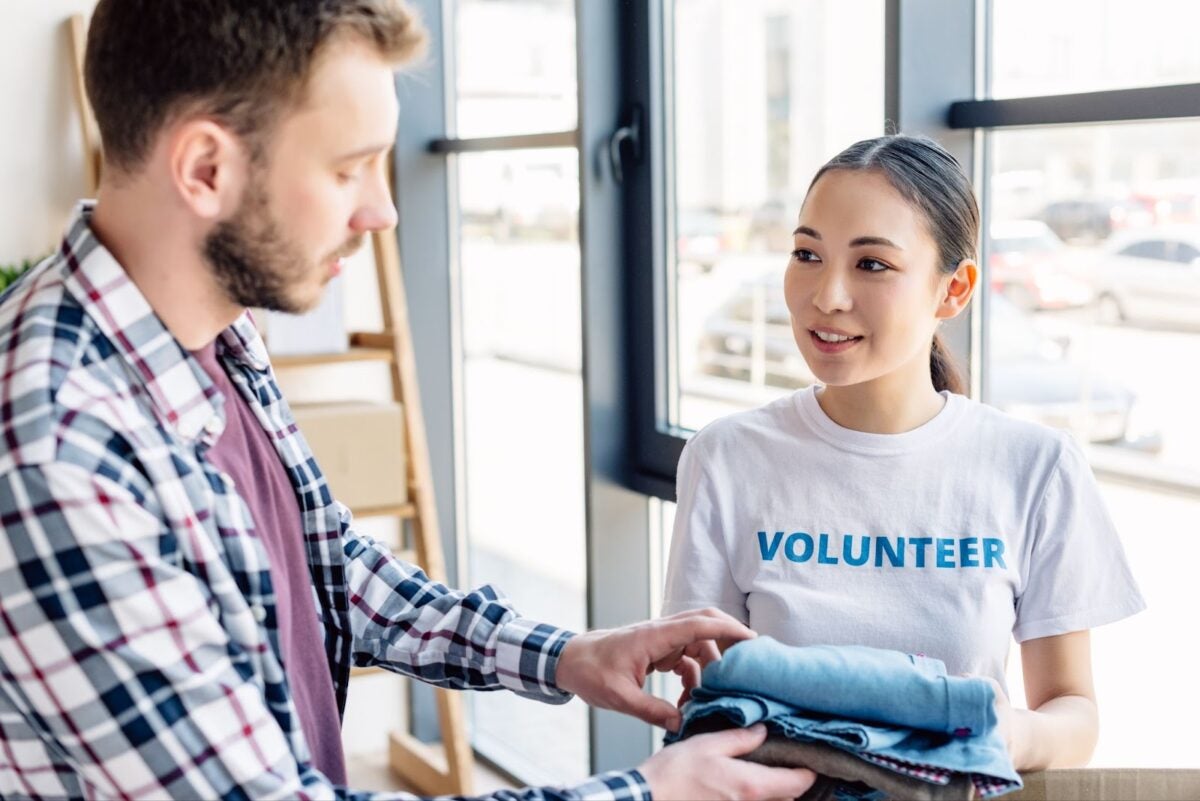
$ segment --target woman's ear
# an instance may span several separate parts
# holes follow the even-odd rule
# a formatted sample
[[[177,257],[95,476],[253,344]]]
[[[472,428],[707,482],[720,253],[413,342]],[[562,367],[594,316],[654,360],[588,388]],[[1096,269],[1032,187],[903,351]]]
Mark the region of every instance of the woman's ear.
[[[964,259],[959,264],[954,273],[942,279],[939,285],[941,294],[936,315],[938,319],[950,319],[958,316],[969,304],[977,285],[979,274],[979,267],[973,259]]]

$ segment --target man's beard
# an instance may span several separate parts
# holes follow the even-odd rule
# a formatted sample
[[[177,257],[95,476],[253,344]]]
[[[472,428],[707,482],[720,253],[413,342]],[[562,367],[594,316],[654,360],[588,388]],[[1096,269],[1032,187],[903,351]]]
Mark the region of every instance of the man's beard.
[[[305,259],[298,245],[285,237],[271,215],[267,195],[261,187],[265,179],[259,172],[252,175],[238,208],[231,219],[218,223],[204,239],[203,253],[225,295],[237,305],[295,314],[310,310],[311,305],[293,295],[294,286],[307,276],[316,272],[320,266]],[[351,255],[361,247],[363,237],[359,234],[328,258]]]
[[[297,281],[311,271],[312,266],[302,256],[298,247],[284,236],[270,214],[267,196],[261,185],[263,175],[251,175],[237,210],[231,218],[217,224],[204,240],[203,253],[223,291],[230,300],[238,305],[292,313],[306,311],[288,292]]]

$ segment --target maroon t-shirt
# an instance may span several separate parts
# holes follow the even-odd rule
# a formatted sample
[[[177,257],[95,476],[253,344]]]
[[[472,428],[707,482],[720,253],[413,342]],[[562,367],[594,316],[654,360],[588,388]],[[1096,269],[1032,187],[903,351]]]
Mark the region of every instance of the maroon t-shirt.
[[[337,785],[347,784],[337,706],[309,571],[298,500],[277,452],[251,410],[216,359],[215,342],[194,354],[225,398],[226,428],[208,455],[209,460],[232,479],[241,498],[247,503],[257,532],[267,551],[271,579],[277,602],[277,618],[282,661],[303,732],[312,753],[313,765]]]

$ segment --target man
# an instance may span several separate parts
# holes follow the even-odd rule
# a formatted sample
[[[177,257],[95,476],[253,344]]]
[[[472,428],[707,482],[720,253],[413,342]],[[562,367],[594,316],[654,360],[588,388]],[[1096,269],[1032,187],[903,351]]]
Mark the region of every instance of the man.
[[[7,798],[340,798],[369,796],[347,789],[338,728],[351,664],[379,664],[446,688],[507,689],[554,704],[575,695],[674,729],[679,712],[640,689],[647,671],[674,670],[694,687],[701,664],[719,657],[718,647],[753,635],[742,624],[710,609],[616,630],[578,635],[521,618],[488,586],[465,593],[447,589],[353,530],[347,509],[334,501],[280,393],[246,307],[302,311],[317,303],[324,285],[367,234],[396,223],[383,168],[398,116],[392,70],[415,53],[424,35],[398,0],[100,0],[92,17],[85,80],[105,144],[106,168],[96,203],[82,203],[57,254],[41,264],[0,300],[0,522],[0,796]],[[765,768],[733,759],[763,741],[763,730],[710,734],[665,749],[635,770],[597,776],[575,788],[523,790],[509,798],[794,797],[810,786],[812,773]]]

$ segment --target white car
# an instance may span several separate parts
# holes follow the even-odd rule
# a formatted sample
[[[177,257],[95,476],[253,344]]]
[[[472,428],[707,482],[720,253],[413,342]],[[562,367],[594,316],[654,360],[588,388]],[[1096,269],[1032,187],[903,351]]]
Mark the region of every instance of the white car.
[[[1133,321],[1173,327],[1200,328],[1200,226],[1158,228],[1118,235],[1106,244],[1104,257],[1096,265],[1098,274],[1097,301],[1101,320],[1111,324]]]

